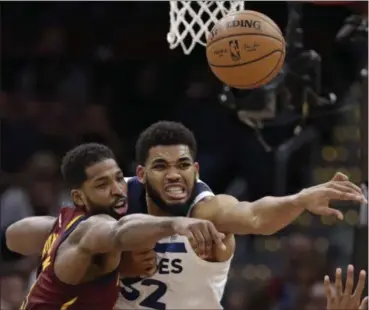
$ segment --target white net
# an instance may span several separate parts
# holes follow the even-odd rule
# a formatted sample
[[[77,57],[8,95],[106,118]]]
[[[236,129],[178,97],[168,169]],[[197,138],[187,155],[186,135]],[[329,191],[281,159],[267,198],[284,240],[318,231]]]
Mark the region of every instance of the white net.
[[[244,9],[245,1],[234,0],[232,1],[174,1],[170,1],[170,29],[167,36],[167,40],[171,49],[181,46],[185,54],[189,55],[196,45],[197,44],[206,45],[206,36],[216,22],[228,13],[232,11],[240,11]]]

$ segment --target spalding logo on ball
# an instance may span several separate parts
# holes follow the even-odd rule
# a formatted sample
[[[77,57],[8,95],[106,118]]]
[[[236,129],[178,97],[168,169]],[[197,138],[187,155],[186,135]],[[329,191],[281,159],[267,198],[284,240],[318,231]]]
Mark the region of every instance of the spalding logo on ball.
[[[283,65],[285,57],[285,41],[282,33],[278,26],[267,16],[258,12],[249,10],[247,11],[240,11],[231,13],[222,18],[212,29],[207,38],[206,54],[209,66],[215,75],[224,83],[232,87],[242,89],[250,89],[259,87],[268,83],[275,78],[280,71]]]

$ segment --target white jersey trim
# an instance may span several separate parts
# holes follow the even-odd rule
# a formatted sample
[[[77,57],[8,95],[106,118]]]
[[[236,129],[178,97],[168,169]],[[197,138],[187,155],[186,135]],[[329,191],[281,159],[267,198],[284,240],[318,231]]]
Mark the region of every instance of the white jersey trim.
[[[132,178],[134,177],[124,177],[125,182],[127,182]]]
[[[196,205],[198,203],[207,197],[215,196],[214,193],[213,193],[209,191],[206,191],[202,192],[198,195],[195,198],[192,204],[190,205],[189,210],[187,214],[187,216],[191,216],[190,215],[192,211],[192,210]],[[200,182],[202,181],[197,181]]]

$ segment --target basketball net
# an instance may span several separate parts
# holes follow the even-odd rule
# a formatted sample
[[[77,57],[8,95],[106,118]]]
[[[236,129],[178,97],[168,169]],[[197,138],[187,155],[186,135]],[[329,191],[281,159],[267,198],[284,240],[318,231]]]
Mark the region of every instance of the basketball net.
[[[234,0],[232,1],[169,1],[170,5],[170,29],[167,35],[167,39],[170,49],[174,49],[180,45],[186,55],[190,54],[194,47],[198,44],[205,46],[206,44],[206,36],[217,21],[232,11],[239,11],[243,10],[245,1]]]

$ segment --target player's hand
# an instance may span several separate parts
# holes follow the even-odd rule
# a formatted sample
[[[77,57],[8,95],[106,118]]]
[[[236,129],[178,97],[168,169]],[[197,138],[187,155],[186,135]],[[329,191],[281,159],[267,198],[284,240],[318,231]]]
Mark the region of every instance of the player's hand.
[[[177,218],[174,222],[174,229],[176,233],[180,235],[187,236],[193,248],[198,255],[203,258],[207,258],[212,256],[212,250],[214,245],[224,250],[227,249],[223,242],[225,235],[222,233],[218,232],[214,225],[210,221],[191,218]]]
[[[145,277],[152,276],[157,270],[157,258],[156,254],[153,249],[144,250],[133,252],[123,252],[121,256],[121,260],[120,264],[119,271],[122,277]]]
[[[349,180],[347,176],[338,172],[330,181],[325,183],[302,190],[296,197],[296,204],[304,208],[317,215],[333,215],[341,220],[344,218],[342,213],[338,210],[329,207],[330,200],[341,200],[356,201],[360,203],[368,203],[360,189],[360,188],[351,182]]]
[[[327,310],[361,310],[368,309],[368,296],[361,300],[365,284],[366,272],[363,270],[360,271],[359,279],[356,287],[354,293],[352,292],[354,287],[354,267],[350,264],[347,269],[347,274],[345,288],[343,288],[342,281],[342,270],[339,268],[336,269],[335,282],[334,284],[336,293],[332,292],[332,289],[329,277],[325,276],[324,280],[325,292],[327,299]]]

